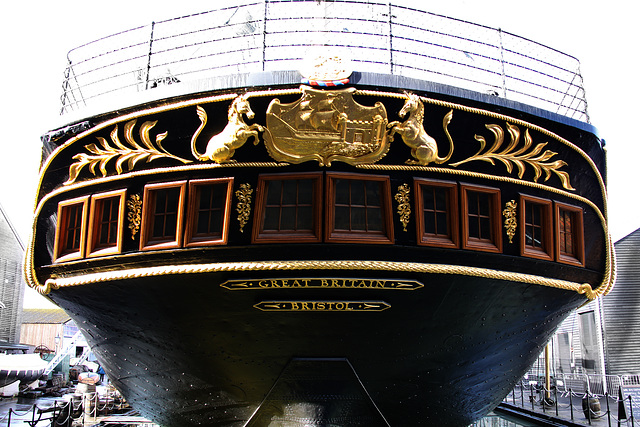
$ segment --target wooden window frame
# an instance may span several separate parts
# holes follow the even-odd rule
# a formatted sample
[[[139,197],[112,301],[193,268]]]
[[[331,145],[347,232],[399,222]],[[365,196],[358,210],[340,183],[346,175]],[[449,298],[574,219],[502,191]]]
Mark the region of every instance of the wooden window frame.
[[[150,250],[173,249],[181,247],[184,234],[184,221],[183,221],[186,196],[187,180],[182,181],[176,181],[163,183],[147,184],[144,188],[144,192],[140,241],[140,250]],[[151,220],[154,214],[155,204],[155,197],[152,193],[157,191],[171,188],[179,188],[180,192],[177,211],[176,228],[176,239],[169,241],[154,241],[150,240],[150,234],[154,228]]]
[[[458,190],[458,185],[456,182],[433,180],[414,178],[414,191],[416,203],[417,244],[421,246],[427,246],[447,248],[459,248],[459,233]],[[449,238],[429,234],[425,233],[424,213],[423,187],[435,187],[447,189],[447,200],[448,204],[447,217],[449,224]]]
[[[554,248],[555,250],[553,227],[553,206],[551,201],[527,195],[521,194],[520,199],[519,219],[520,229],[519,238],[520,236],[520,254],[523,256],[550,261],[554,261]],[[542,249],[526,245],[526,225],[525,221],[526,215],[526,208],[528,204],[534,204],[542,207],[542,231],[543,247]]]
[[[227,243],[234,181],[233,178],[216,178],[212,179],[207,179],[193,180],[188,182],[188,197],[186,221],[184,241],[184,247],[223,245]],[[224,205],[224,211],[222,215],[222,226],[220,238],[194,236],[194,228],[197,227],[196,214],[198,211],[198,207],[196,203],[197,187],[204,187],[210,185],[223,184],[227,183],[226,194],[226,199]]]
[[[76,198],[62,201],[58,204],[57,217],[57,221],[54,248],[54,262],[64,262],[84,258],[86,251],[86,243],[88,208],[90,196],[83,196]],[[74,205],[82,205],[79,250],[71,252],[65,252],[66,249],[63,242],[66,234],[68,225],[67,223],[68,209]]]
[[[325,221],[325,242],[353,243],[394,244],[394,239],[393,215],[391,199],[390,178],[384,175],[369,175],[348,173],[332,172],[326,172]],[[382,183],[381,205],[382,216],[383,232],[377,233],[338,231],[335,230],[335,180],[344,179],[358,181],[374,181]]]
[[[310,173],[278,174],[260,175],[258,181],[256,192],[256,202],[253,227],[252,232],[252,243],[280,243],[293,241],[297,243],[316,243],[322,241],[322,207],[323,185],[323,172],[308,172]],[[312,208],[314,217],[313,230],[312,234],[305,232],[268,232],[263,230],[264,224],[264,216],[266,205],[266,189],[268,181],[287,180],[298,180],[300,179],[312,179],[315,195],[312,201]]]
[[[491,187],[487,187],[467,184],[460,184],[461,200],[461,215],[462,237],[462,249],[474,250],[478,251],[498,253],[502,252],[501,208],[501,194],[499,189]],[[491,214],[491,219],[490,223],[491,229],[491,238],[486,241],[469,237],[468,195],[469,192],[475,192],[489,194],[491,198],[489,209]]]
[[[567,204],[559,202],[555,202],[555,218],[556,242],[555,246],[556,254],[556,261],[567,264],[583,267],[585,266],[584,237],[583,209],[577,206]],[[559,216],[561,210],[572,212],[574,220],[572,226],[573,230],[573,241],[576,247],[576,257],[567,255],[561,252],[560,247],[560,229]]]
[[[122,189],[94,195],[91,198],[88,233],[87,234],[87,257],[92,257],[117,254],[122,253],[123,235],[125,214],[126,202],[126,189]],[[102,211],[102,201],[113,198],[119,198],[117,234],[115,246],[99,247],[99,236]]]

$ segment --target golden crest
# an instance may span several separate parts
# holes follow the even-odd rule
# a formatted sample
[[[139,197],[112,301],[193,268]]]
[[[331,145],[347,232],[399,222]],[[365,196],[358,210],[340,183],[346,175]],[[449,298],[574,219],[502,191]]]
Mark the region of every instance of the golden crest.
[[[387,116],[385,106],[378,101],[373,107],[359,105],[352,96],[356,88],[350,88],[339,90],[323,90],[302,86],[302,97],[293,103],[283,104],[276,98],[269,105],[266,116],[267,129],[264,135],[265,145],[269,153],[275,160],[293,163],[300,163],[312,160],[318,161],[320,165],[330,166],[332,161],[342,161],[353,165],[374,163],[386,155],[389,149],[387,133]]]

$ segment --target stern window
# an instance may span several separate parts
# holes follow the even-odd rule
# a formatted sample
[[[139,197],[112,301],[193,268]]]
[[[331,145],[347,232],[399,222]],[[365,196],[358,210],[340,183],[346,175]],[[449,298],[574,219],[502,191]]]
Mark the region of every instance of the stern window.
[[[536,258],[548,260],[553,260],[554,252],[553,248],[552,219],[552,206],[551,201],[542,199],[535,198],[530,196],[521,195],[520,200],[520,225],[520,243],[521,255]]]
[[[390,182],[387,176],[366,175],[368,176],[332,173],[327,175],[327,226],[325,232],[327,241],[342,242],[359,242],[364,241],[374,243],[393,243],[393,229],[392,222]]]
[[[465,185],[461,185],[462,197],[462,210],[463,216],[462,226],[463,232],[463,240],[462,245],[463,249],[468,249],[491,252],[502,252],[502,246],[500,222],[500,218],[498,214],[500,211],[500,193],[498,189],[477,186]]]
[[[57,262],[66,261],[83,258],[85,255],[85,241],[89,196],[86,196],[65,201],[59,203],[57,215],[58,216],[54,249],[54,260]]]
[[[260,176],[257,189],[258,198],[256,208],[256,219],[253,230],[253,242],[261,242],[291,240],[299,242],[321,242],[320,226],[321,214],[322,174],[299,174],[283,176],[285,175]]]
[[[418,245],[455,248],[459,247],[458,230],[458,216],[457,187],[456,183],[439,181],[415,180],[415,197],[418,211],[417,216],[417,241]]]
[[[225,244],[227,240],[233,179],[229,178],[221,179],[197,180],[189,182],[189,197],[186,232],[185,237],[185,247],[194,246]]]
[[[169,183],[151,184],[144,187],[143,216],[140,246],[141,250],[177,248],[181,246],[183,223],[182,219],[185,201],[186,181]]]
[[[125,200],[126,190],[119,190],[111,192],[95,195],[91,197],[91,206],[88,239],[88,256],[97,256],[111,254],[120,253],[122,249],[122,243],[123,223],[125,215]]]
[[[583,222],[582,211],[579,207],[562,204],[556,202],[556,220],[557,228],[556,257],[557,261],[580,266],[584,266]]]

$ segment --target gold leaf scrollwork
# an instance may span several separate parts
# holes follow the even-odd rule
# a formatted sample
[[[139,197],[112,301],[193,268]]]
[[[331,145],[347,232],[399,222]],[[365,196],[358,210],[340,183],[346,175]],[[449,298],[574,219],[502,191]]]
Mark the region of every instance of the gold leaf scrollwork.
[[[115,170],[117,175],[123,173],[125,165],[128,170],[132,170],[138,162],[143,161],[149,162],[159,158],[171,158],[186,164],[192,162],[167,152],[162,145],[162,141],[167,137],[168,132],[157,134],[155,138],[155,144],[150,140],[149,132],[157,123],[157,121],[146,121],[140,126],[139,135],[141,143],[136,142],[132,132],[137,120],[133,119],[124,125],[124,135],[127,146],[119,139],[117,124],[110,134],[111,142],[102,137],[97,137],[98,144],[92,143],[83,147],[91,154],[81,153],[77,154],[72,158],[77,161],[69,166],[69,178],[64,184],[72,184],[78,177],[80,172],[87,166],[95,177],[99,172],[103,177],[108,175],[107,166],[110,161],[115,159]]]
[[[136,234],[139,230],[141,222],[141,216],[142,202],[141,198],[138,194],[130,195],[127,201],[128,212],[127,216],[129,223],[128,227],[131,231],[131,238],[134,239]]]
[[[507,235],[509,239],[509,243],[513,243],[512,240],[515,235],[517,227],[517,214],[516,210],[517,208],[517,204],[513,199],[505,204],[505,208],[502,213],[505,218],[504,225],[505,230]]]
[[[252,189],[250,184],[246,183],[245,184],[241,184],[239,190],[236,191],[235,194],[238,201],[236,208],[238,215],[237,219],[238,219],[240,226],[240,232],[243,232],[244,227],[248,222],[251,211],[251,205],[253,189]]]
[[[409,186],[405,183],[398,187],[398,191],[394,197],[398,204],[397,211],[398,213],[405,232],[407,231],[407,225],[410,219],[411,212],[410,201],[410,190]]]
[[[549,161],[558,153],[548,150],[542,151],[547,143],[541,143],[534,146],[528,129],[525,130],[523,146],[518,149],[521,134],[518,127],[506,122],[507,130],[510,136],[510,141],[505,148],[499,151],[504,141],[504,130],[499,125],[487,123],[486,127],[494,134],[494,142],[490,148],[484,151],[487,146],[485,138],[480,135],[475,135],[475,139],[480,142],[480,149],[475,155],[467,159],[451,164],[454,168],[468,162],[477,160],[489,162],[494,166],[497,159],[506,166],[508,172],[511,173],[515,164],[518,169],[518,177],[522,179],[527,163],[536,171],[533,181],[537,182],[544,172],[546,182],[550,177],[552,172],[558,176],[564,188],[570,190],[575,190],[570,183],[570,178],[568,173],[559,169],[568,164],[562,160]]]

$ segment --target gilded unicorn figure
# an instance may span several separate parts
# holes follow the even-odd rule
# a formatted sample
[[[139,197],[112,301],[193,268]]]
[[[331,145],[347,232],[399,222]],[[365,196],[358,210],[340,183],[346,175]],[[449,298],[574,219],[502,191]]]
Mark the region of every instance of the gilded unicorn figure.
[[[196,144],[197,139],[207,122],[207,115],[205,110],[201,106],[197,106],[197,113],[200,119],[201,124],[192,137],[191,144],[191,150],[193,155],[197,160],[204,161],[210,160],[219,163],[235,162],[231,159],[234,154],[236,149],[240,148],[249,138],[254,137],[254,145],[259,144],[258,132],[264,132],[264,127],[258,124],[247,125],[244,121],[244,114],[251,120],[255,114],[251,109],[246,95],[239,95],[233,101],[229,109],[228,116],[228,123],[224,129],[219,133],[210,138],[205,151],[202,155],[197,151]]]
[[[445,157],[438,157],[438,148],[435,139],[426,133],[423,126],[424,114],[424,106],[418,95],[412,94],[407,94],[407,99],[404,104],[398,115],[403,118],[409,113],[409,117],[403,122],[395,121],[389,123],[387,127],[391,129],[389,134],[389,138],[392,142],[395,133],[400,134],[405,144],[411,148],[411,153],[414,159],[405,161],[408,164],[415,164],[424,166],[432,162],[437,164],[441,164],[449,160],[453,152],[453,142],[449,137],[450,147],[449,154]],[[450,120],[452,115],[448,114],[444,120]]]

